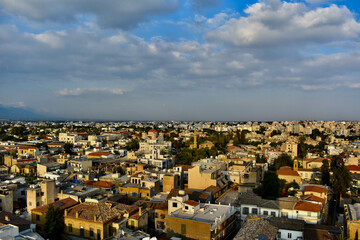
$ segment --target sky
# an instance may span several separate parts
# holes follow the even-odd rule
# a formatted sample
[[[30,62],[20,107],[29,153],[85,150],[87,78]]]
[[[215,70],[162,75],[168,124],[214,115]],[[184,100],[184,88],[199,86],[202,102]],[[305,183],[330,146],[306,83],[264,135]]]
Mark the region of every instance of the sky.
[[[67,119],[131,120],[261,121],[284,120],[360,120],[360,1],[356,0],[247,0],[106,0],[0,0],[0,106],[30,109],[44,115]]]

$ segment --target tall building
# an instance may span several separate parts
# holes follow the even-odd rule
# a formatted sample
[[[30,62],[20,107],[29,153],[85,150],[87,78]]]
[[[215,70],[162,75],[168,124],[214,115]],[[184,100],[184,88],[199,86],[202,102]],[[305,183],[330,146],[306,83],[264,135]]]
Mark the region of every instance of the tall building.
[[[55,201],[56,200],[58,191],[56,187],[55,182],[54,180],[45,180],[40,183],[40,185],[31,185],[27,190],[27,210],[30,215],[32,209],[51,203]]]

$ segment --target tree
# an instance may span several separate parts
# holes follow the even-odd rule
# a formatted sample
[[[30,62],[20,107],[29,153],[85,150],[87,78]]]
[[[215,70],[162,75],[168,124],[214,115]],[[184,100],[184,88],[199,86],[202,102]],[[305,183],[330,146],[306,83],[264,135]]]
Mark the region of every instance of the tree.
[[[126,144],[127,151],[128,150],[138,150],[139,148],[139,141],[136,139],[132,139],[131,141]]]
[[[262,154],[261,158],[259,154],[256,154],[256,163],[266,163],[267,161],[266,157],[263,155]]]
[[[73,145],[72,143],[65,143],[63,147],[64,148],[64,152],[71,155],[73,152],[72,153]]]
[[[352,177],[349,171],[344,165],[345,164],[341,164],[340,166],[334,169],[333,174],[333,178],[332,182],[333,188],[335,193],[340,194],[340,196],[341,196],[345,195],[347,190],[350,186],[352,181]]]
[[[275,199],[278,197],[279,197],[281,189],[280,184],[280,182],[277,174],[273,172],[269,171],[268,171],[264,174],[264,178],[261,185],[253,191],[262,197],[268,199]]]
[[[322,161],[321,174],[321,181],[323,185],[329,185],[330,183],[330,176],[329,167],[329,163],[327,159],[325,159]]]
[[[59,240],[62,239],[62,234],[64,230],[65,226],[63,215],[59,207],[58,206],[55,210],[52,205],[50,205],[46,214],[46,220],[44,228],[44,231],[49,239]]]
[[[281,167],[285,166],[289,166],[291,167],[293,163],[292,158],[291,156],[285,153],[282,153],[281,155],[277,157],[274,161],[275,169],[277,170]]]

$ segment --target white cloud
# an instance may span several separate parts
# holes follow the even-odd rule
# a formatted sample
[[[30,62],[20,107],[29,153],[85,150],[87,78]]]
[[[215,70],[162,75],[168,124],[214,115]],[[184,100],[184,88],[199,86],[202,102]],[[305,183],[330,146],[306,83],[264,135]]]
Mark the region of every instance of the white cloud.
[[[83,15],[95,16],[99,25],[108,28],[116,28],[129,29],[134,27],[139,23],[144,21],[150,16],[167,14],[172,12],[178,8],[178,0],[138,0],[134,1],[122,0],[108,0],[104,1],[92,0],[35,0],[0,0],[0,6],[5,12],[24,17],[30,20],[36,21],[69,22],[76,22]]]
[[[126,91],[126,90],[119,88],[113,88],[115,89],[109,88],[81,88],[69,89],[65,88],[57,91],[54,93],[58,96],[64,97],[65,96],[74,96],[93,95],[97,94],[114,95],[123,95]]]
[[[360,32],[360,24],[355,20],[353,14],[345,6],[339,7],[334,5],[324,8],[309,9],[302,3],[297,3],[283,2],[279,0],[268,0],[249,6],[245,11],[249,16],[230,19],[223,25],[217,29],[208,33],[205,38],[210,41],[216,41],[235,46],[246,47],[265,47],[294,45],[298,44],[321,43],[328,43],[336,40],[347,39],[358,39]]]

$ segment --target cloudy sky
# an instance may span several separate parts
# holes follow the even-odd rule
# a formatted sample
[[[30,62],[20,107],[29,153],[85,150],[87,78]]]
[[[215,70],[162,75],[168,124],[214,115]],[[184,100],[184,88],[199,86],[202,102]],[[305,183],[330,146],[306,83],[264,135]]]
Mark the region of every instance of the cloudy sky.
[[[87,119],[140,120],[290,120],[296,119],[337,120],[360,120],[360,2],[356,0],[258,0],[106,0],[0,0],[0,105],[30,109],[40,113],[66,118]]]

